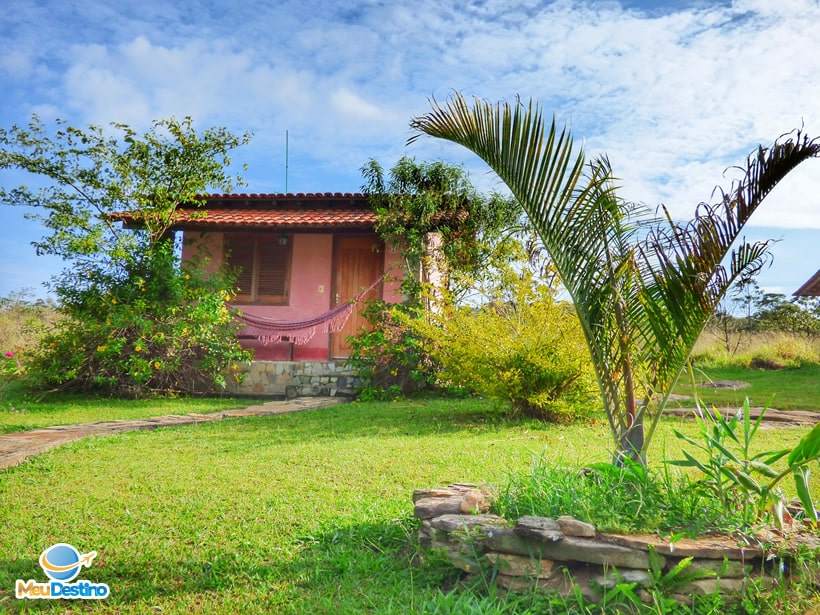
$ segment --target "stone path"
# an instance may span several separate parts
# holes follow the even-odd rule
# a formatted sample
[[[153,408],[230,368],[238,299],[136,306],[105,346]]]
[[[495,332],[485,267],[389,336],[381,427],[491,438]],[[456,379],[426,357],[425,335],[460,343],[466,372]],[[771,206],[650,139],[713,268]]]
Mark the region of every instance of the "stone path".
[[[96,435],[109,435],[126,431],[149,430],[166,427],[218,421],[228,418],[236,418],[282,414],[322,408],[344,403],[346,399],[335,397],[305,397],[284,401],[273,401],[250,407],[204,414],[195,413],[184,415],[168,415],[142,419],[105,421],[51,427],[0,435],[0,469],[20,464],[26,459],[68,442]]]
[[[820,413],[811,411],[791,410],[785,411],[769,408],[765,413],[762,426],[771,427],[813,426],[820,422]],[[695,408],[666,408],[663,413],[693,419],[695,416]],[[718,408],[722,415],[728,419],[737,414],[738,408]],[[759,417],[764,408],[750,407],[750,418],[754,421]]]
[[[273,401],[245,408],[204,414],[168,415],[142,419],[106,421],[51,427],[0,435],[0,470],[22,463],[26,459],[68,442],[96,435],[109,435],[126,431],[149,430],[165,427],[219,421],[224,419],[289,413],[321,408],[345,403],[346,399],[335,397],[303,397],[285,401]],[[763,422],[773,426],[813,425],[820,422],[820,413],[804,411],[781,411],[769,408]],[[673,409],[667,408],[666,413],[693,419],[694,409],[689,408]],[[761,409],[751,408],[751,417],[756,419]],[[727,416],[737,410],[722,410]]]

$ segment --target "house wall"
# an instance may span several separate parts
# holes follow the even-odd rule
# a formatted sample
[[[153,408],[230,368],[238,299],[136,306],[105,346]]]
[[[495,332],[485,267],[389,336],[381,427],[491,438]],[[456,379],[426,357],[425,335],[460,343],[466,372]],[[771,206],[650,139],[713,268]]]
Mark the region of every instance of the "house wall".
[[[294,234],[292,249],[289,306],[233,304],[245,313],[274,320],[287,321],[301,320],[319,315],[331,309],[332,268],[333,264],[333,234]],[[327,361],[329,357],[329,333],[318,332],[306,345],[294,345],[291,350],[290,344],[282,342],[265,345],[255,339],[240,339],[243,346],[254,349],[256,361]],[[223,237],[221,232],[206,233],[186,233],[183,249],[183,260],[193,257],[201,246],[211,255],[214,270],[223,259]],[[403,269],[400,253],[389,248],[384,251],[385,269],[393,276],[401,278]],[[384,283],[383,297],[387,302],[401,303],[400,278]]]

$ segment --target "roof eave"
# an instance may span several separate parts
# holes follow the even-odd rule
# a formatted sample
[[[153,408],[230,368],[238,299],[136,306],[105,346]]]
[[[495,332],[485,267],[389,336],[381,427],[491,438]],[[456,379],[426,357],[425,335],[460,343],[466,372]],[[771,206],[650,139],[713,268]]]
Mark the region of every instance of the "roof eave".
[[[813,276],[796,291],[795,291],[792,296],[813,297],[820,296],[820,269]]]
[[[201,232],[245,232],[268,233],[331,233],[340,231],[349,232],[374,232],[374,225],[357,223],[328,225],[299,225],[277,224],[213,224],[191,223],[174,224],[172,230],[178,231]]]

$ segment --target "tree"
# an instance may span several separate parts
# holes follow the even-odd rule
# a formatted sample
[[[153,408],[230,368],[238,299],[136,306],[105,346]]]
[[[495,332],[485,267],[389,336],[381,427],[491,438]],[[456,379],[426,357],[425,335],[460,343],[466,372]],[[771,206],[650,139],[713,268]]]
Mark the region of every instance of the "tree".
[[[365,182],[363,190],[377,215],[376,230],[387,243],[401,250],[409,275],[405,278],[403,291],[414,300],[418,299],[423,279],[421,272],[431,252],[439,254],[440,262],[436,263],[445,274],[445,283],[452,294],[459,296],[492,265],[494,259],[502,258],[512,248],[512,243],[504,240],[507,232],[521,217],[521,208],[515,201],[495,193],[488,195],[478,193],[463,167],[439,161],[428,163],[404,156],[392,167],[387,175],[377,161],[372,159],[361,169]],[[432,251],[429,234],[438,233],[442,242]]]
[[[811,309],[806,308],[811,305],[803,298],[802,302],[796,299],[788,301],[784,295],[779,293],[763,293],[755,301],[757,309],[754,319],[755,329],[759,331],[780,331],[795,334],[812,334],[820,330],[817,319],[812,313]]]
[[[730,285],[753,274],[763,265],[768,242],[733,244],[746,222],[772,188],[801,162],[820,155],[820,143],[798,132],[759,149],[747,158],[744,176],[714,205],[700,204],[692,221],[677,223],[664,207],[656,217],[618,197],[609,161],[603,156],[587,162],[566,128],[559,131],[554,119],[548,125],[538,104],[491,103],[475,99],[473,106],[457,93],[443,106],[433,100],[431,112],[410,121],[416,133],[410,143],[425,134],[459,143],[478,155],[498,174],[527,212],[572,299],[584,333],[615,444],[616,461],[627,457],[645,463],[647,449],[666,401],[698,337]]]
[[[0,169],[20,169],[36,176],[45,186],[36,190],[24,186],[0,190],[0,203],[31,207],[30,217],[41,220],[47,232],[35,245],[37,253],[62,256],[67,268],[49,283],[64,316],[53,333],[46,337],[29,366],[32,379],[42,385],[140,395],[150,391],[190,391],[207,389],[220,382],[227,362],[248,357],[235,341],[233,320],[225,304],[231,288],[230,274],[206,274],[205,261],[179,264],[172,228],[176,206],[197,201],[196,196],[210,188],[228,191],[242,179],[228,175],[229,152],[249,140],[249,134],[238,137],[219,127],[197,133],[190,118],[157,120],[143,136],[124,123],[75,129],[58,120],[53,132],[35,115],[27,128],[0,129]]]

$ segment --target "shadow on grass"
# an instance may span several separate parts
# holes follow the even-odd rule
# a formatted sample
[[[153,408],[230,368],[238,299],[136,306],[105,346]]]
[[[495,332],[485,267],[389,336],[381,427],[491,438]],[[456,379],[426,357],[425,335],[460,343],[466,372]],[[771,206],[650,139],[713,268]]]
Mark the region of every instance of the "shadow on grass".
[[[231,427],[238,432],[250,432],[264,430],[268,436],[283,444],[297,443],[312,439],[331,438],[336,439],[374,437],[421,437],[439,434],[452,434],[468,432],[473,435],[517,427],[523,429],[542,430],[551,424],[535,419],[513,416],[495,402],[477,399],[442,399],[436,400],[405,401],[390,403],[356,402],[293,414],[249,418]],[[222,429],[224,424],[213,424],[211,428]]]
[[[453,567],[441,554],[421,552],[417,540],[418,522],[409,518],[369,522],[328,529],[320,533],[301,537],[299,553],[286,569],[285,574],[295,579],[301,579],[302,603],[294,611],[309,612],[335,610],[342,612],[415,612],[420,604],[428,601],[441,591],[454,587],[464,574]]]
[[[210,552],[207,560],[193,557],[180,560],[145,561],[143,557],[114,561],[104,561],[79,577],[97,583],[106,582],[112,594],[98,606],[108,611],[131,610],[142,612],[160,603],[180,605],[194,603],[215,608],[234,598],[226,594],[241,595],[262,609],[276,607],[274,612],[356,612],[403,613],[412,611],[411,605],[431,600],[443,589],[452,588],[462,575],[443,559],[431,555],[422,557],[417,547],[415,520],[407,518],[372,522],[335,528],[296,539],[291,556],[276,560],[263,553],[242,555],[218,549]],[[48,582],[34,558],[0,561],[0,613],[85,611],[93,606],[82,601],[48,600],[17,600],[14,596],[14,579]]]
[[[352,612],[457,614],[468,613],[484,613],[498,615],[521,613],[537,613],[552,615],[574,613],[571,603],[537,591],[521,593],[502,591],[484,575],[472,575],[454,567],[445,554],[437,550],[421,550],[417,542],[418,520],[408,519],[352,525],[326,531],[317,536],[306,537],[306,546],[298,558],[294,559],[289,573],[304,578],[304,602],[294,606],[294,612]]]

